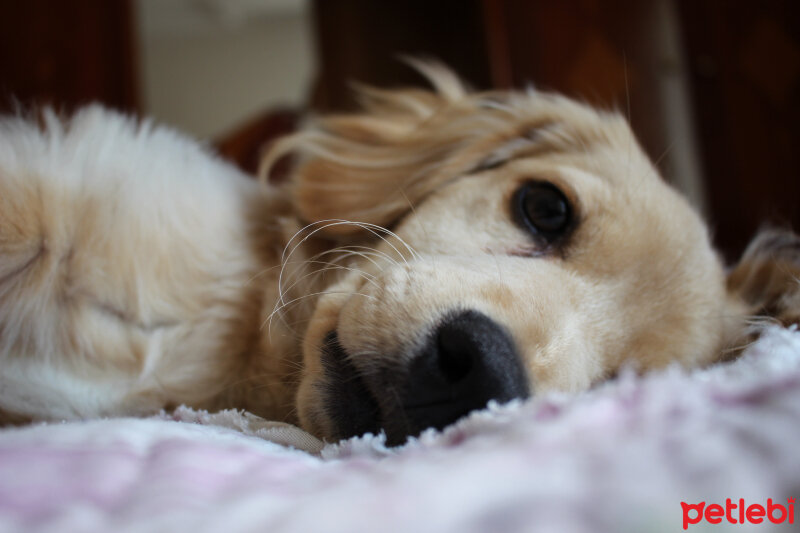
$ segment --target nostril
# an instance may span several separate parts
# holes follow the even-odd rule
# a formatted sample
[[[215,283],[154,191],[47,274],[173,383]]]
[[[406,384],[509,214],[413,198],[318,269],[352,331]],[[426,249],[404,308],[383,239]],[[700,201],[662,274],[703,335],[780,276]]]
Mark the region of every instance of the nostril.
[[[446,325],[438,331],[438,367],[444,378],[451,384],[455,384],[467,377],[474,367],[475,347],[460,329]]]
[[[471,411],[485,407],[490,400],[505,402],[515,398],[525,398],[530,394],[527,375],[510,336],[502,326],[478,311],[468,310],[446,316],[436,328],[428,341],[408,364],[406,382],[402,396],[402,425],[386,428],[391,442],[402,442],[407,435],[416,434],[429,427],[442,428],[454,422]]]

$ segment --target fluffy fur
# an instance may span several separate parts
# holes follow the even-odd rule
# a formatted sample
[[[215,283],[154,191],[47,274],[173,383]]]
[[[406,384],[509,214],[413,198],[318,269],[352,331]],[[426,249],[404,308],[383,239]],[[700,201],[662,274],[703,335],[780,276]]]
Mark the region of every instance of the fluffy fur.
[[[279,141],[264,159],[263,174],[280,156],[295,153],[299,160],[288,185],[258,185],[193,142],[169,130],[90,106],[68,120],[47,111],[38,122],[9,117],[0,123],[0,415],[5,422],[146,413],[182,404],[209,409],[240,407],[268,418],[294,422],[322,438],[340,438],[326,404],[329,381],[321,356],[327,336],[334,331],[350,363],[380,406],[390,405],[400,385],[384,382],[387,369],[404,366],[444,314],[459,309],[479,310],[509,331],[535,391],[584,389],[614,374],[626,362],[646,371],[676,361],[690,366],[710,363],[747,340],[750,315],[773,315],[788,321],[798,318],[798,239],[784,232],[757,241],[729,280],[709,242],[707,228],[684,200],[658,176],[622,117],[544,92],[469,93],[445,68],[420,63],[436,90],[363,90],[365,110],[360,114],[324,117],[304,131]],[[555,184],[570,198],[578,223],[567,244],[553,253],[542,249],[513,220],[509,199],[522,184],[533,179]]]

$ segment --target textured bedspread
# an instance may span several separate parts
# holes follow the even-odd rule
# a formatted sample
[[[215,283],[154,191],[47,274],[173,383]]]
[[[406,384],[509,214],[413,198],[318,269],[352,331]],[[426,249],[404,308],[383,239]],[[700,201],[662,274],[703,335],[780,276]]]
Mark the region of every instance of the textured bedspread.
[[[688,373],[675,369],[643,377],[625,374],[613,382],[578,396],[549,396],[479,412],[441,433],[429,432],[400,449],[385,449],[381,438],[369,436],[327,446],[298,429],[231,411],[211,415],[186,409],[148,419],[115,419],[43,425],[0,431],[0,531],[226,532],[249,531],[280,532],[506,531],[581,532],[683,531],[684,513],[681,504],[741,502],[766,505],[769,498],[788,507],[787,498],[800,497],[800,332],[773,328],[738,361]],[[703,518],[687,525],[689,531],[793,531],[797,525],[775,525],[766,518],[761,523],[731,524],[725,516],[716,527]]]

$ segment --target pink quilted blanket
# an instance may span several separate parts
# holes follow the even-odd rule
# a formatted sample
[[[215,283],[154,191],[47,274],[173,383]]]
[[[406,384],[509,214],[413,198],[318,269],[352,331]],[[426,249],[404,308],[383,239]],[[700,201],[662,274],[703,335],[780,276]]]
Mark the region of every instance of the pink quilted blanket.
[[[536,531],[549,532],[738,531],[795,531],[793,498],[800,497],[800,332],[773,328],[737,361],[687,373],[677,368],[642,377],[630,373],[580,396],[552,395],[478,412],[441,433],[430,431],[399,449],[385,449],[381,436],[368,436],[328,445],[297,429],[233,411],[211,414],[184,409],[147,419],[112,419],[31,426],[0,431],[0,531],[51,532],[317,532]]]

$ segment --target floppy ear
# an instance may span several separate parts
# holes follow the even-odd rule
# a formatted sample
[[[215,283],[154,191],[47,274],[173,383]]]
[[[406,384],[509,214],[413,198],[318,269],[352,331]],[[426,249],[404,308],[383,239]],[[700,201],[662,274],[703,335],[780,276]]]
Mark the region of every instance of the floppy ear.
[[[761,231],[753,240],[744,253],[740,261],[730,273],[727,282],[729,294],[744,303],[747,314],[755,319],[764,318],[786,326],[800,322],[800,236],[788,230],[768,229]]]
[[[290,153],[299,157],[289,185],[296,212],[305,223],[329,220],[343,220],[386,226],[390,225],[445,179],[449,158],[466,134],[438,119],[452,107],[458,107],[466,95],[466,90],[452,72],[441,66],[417,62],[416,67],[426,75],[435,87],[434,91],[415,89],[387,90],[359,87],[363,111],[357,114],[327,116],[318,120],[303,131],[284,138],[272,146],[262,162],[260,173],[263,177],[278,159]],[[361,231],[358,225],[334,225],[324,231],[329,234],[347,235]]]

